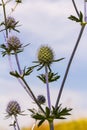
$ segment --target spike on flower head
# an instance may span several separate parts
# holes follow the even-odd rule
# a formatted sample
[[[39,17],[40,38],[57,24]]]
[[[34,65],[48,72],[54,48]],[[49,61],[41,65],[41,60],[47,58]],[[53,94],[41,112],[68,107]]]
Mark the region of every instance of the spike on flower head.
[[[45,64],[48,65],[52,63],[54,59],[54,55],[53,51],[50,47],[46,46],[41,46],[38,52],[38,60],[41,64]]]
[[[17,101],[10,101],[7,106],[6,111],[8,115],[9,116],[15,115],[14,116],[21,113],[21,109],[20,106]]]
[[[40,104],[44,104],[46,101],[45,97],[42,95],[38,95],[37,100]]]
[[[18,37],[14,36],[10,36],[7,40],[7,43],[10,50],[14,50],[15,51],[19,49],[20,47],[21,49],[21,43]]]

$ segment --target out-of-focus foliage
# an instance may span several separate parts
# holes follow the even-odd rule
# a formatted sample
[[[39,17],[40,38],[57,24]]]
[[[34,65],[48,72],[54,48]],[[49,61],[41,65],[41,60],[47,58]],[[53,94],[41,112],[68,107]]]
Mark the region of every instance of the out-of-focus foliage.
[[[55,130],[87,130],[87,119],[82,119],[80,120],[76,120],[68,122],[64,122],[56,124],[55,125]],[[49,126],[47,124],[43,124],[43,125],[38,128],[39,127],[35,127],[34,130],[49,130]],[[21,130],[31,130],[31,128],[24,128]]]

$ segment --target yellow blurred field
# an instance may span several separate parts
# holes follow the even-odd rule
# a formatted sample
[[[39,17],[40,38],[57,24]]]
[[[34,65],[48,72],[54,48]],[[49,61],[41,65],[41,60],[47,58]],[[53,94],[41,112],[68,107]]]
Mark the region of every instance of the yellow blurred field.
[[[87,119],[79,119],[81,120],[76,120],[67,122],[63,122],[61,123],[55,124],[55,130],[87,130]],[[49,129],[48,125],[44,124],[46,125],[42,125],[42,126],[38,128],[39,127],[35,127],[34,130],[49,130]],[[21,130],[33,130],[30,128],[24,128]]]

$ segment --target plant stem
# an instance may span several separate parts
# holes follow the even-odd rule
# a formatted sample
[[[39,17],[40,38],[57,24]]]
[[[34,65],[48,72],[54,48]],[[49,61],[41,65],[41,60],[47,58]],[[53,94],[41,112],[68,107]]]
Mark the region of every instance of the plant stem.
[[[48,106],[51,110],[51,106],[50,93],[49,87],[48,74],[48,69],[46,65],[45,66],[45,71],[46,81],[47,93],[48,105]]]
[[[87,1],[86,3],[85,0],[84,1],[84,21],[87,22],[87,15],[86,17],[87,13],[86,15],[87,12],[86,5]]]
[[[42,112],[45,114],[45,112],[41,106],[38,102],[35,96],[27,83],[24,78],[21,78],[24,83],[26,86],[33,99],[36,103]]]
[[[14,116],[15,118],[16,123],[18,130],[20,130],[19,124],[18,123],[17,116]]]
[[[15,57],[18,68],[20,75],[22,75],[21,67],[20,66],[17,53],[15,53]]]
[[[59,91],[56,103],[55,108],[57,108],[61,95],[64,87],[65,82],[67,78],[68,73],[73,59],[78,46],[82,35],[85,27],[85,25],[82,25],[79,35],[74,48],[69,61],[67,66],[63,80],[60,88],[60,91]]]
[[[74,0],[72,0],[73,5],[78,16],[79,18],[80,15],[76,5]]]
[[[4,15],[5,27],[6,34],[6,38],[8,38],[8,33],[7,26],[6,17],[6,13],[4,0],[2,0],[3,11]]]
[[[22,87],[23,87],[29,96],[34,100],[31,94],[23,82],[20,78],[17,78]]]
[[[54,130],[54,126],[53,122],[49,122],[49,124],[50,130]]]
[[[18,130],[16,128],[16,123],[15,120],[13,126],[14,130]]]

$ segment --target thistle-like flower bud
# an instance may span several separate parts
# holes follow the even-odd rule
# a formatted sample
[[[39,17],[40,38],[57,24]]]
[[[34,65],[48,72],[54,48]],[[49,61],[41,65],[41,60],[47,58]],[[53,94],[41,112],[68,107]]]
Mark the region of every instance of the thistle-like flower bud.
[[[21,48],[21,43],[18,37],[14,36],[10,36],[7,40],[8,46],[10,50],[14,50],[15,51]]]
[[[39,49],[38,54],[38,61],[42,64],[47,64],[47,65],[51,64],[54,59],[54,55],[52,49],[50,47],[46,46],[43,46]]]
[[[14,28],[15,28],[16,22],[14,18],[9,16],[9,18],[8,16],[6,20],[7,28],[11,29]]]
[[[42,95],[38,95],[37,100],[40,104],[44,104],[46,101],[45,97]]]
[[[6,111],[8,114],[8,116],[16,115],[21,113],[21,109],[20,106],[17,101],[10,101],[7,106]]]
[[[22,0],[16,0],[17,3],[22,3]]]

